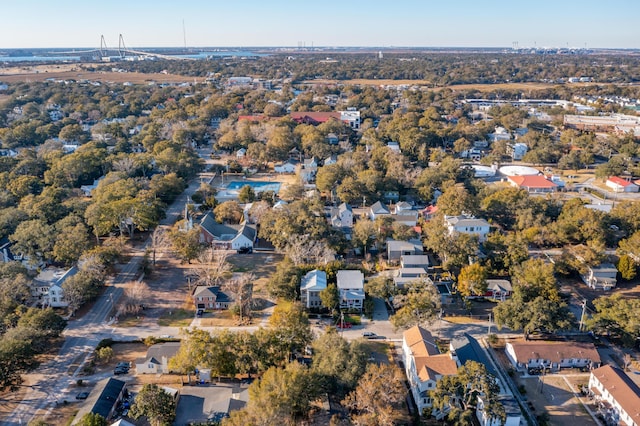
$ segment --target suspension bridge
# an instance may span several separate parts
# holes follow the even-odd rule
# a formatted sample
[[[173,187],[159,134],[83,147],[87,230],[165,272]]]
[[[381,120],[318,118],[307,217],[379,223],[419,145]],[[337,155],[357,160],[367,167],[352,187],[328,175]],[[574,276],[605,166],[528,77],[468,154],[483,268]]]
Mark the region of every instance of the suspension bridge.
[[[119,33],[118,48],[108,48],[104,35],[101,35],[100,43],[100,47],[95,49],[51,52],[50,53],[58,55],[68,55],[93,56],[98,58],[103,61],[108,61],[116,59],[123,60],[127,57],[135,57],[156,58],[170,60],[188,60],[192,58],[181,57],[172,55],[168,55],[147,51],[136,50],[126,47],[123,35]]]

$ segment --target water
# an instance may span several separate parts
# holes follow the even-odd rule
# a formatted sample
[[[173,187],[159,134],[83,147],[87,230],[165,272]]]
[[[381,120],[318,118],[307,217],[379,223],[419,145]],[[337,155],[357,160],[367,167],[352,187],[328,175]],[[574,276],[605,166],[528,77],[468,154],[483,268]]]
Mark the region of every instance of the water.
[[[0,56],[0,63],[5,62],[63,62],[76,62],[80,61],[80,56]]]
[[[225,190],[238,190],[247,185],[251,187],[258,192],[266,191],[270,190],[277,193],[279,191],[281,184],[280,182],[274,182],[252,181],[232,181],[227,184]]]
[[[223,50],[215,51],[206,51],[188,54],[178,55],[169,55],[177,58],[196,59],[206,59],[212,57],[263,57],[268,55],[266,54],[240,50],[231,50],[227,51]],[[81,56],[48,56],[35,55],[31,56],[0,56],[0,63],[7,62],[77,62],[81,60]],[[132,54],[130,56],[141,56]]]

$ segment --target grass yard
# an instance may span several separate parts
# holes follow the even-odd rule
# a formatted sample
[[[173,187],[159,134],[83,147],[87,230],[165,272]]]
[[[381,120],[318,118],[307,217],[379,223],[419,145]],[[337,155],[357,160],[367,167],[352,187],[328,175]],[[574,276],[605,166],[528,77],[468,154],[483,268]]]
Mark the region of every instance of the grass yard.
[[[179,308],[181,309],[166,310],[161,314],[158,320],[158,325],[165,327],[188,327],[192,322],[195,315],[195,311]]]

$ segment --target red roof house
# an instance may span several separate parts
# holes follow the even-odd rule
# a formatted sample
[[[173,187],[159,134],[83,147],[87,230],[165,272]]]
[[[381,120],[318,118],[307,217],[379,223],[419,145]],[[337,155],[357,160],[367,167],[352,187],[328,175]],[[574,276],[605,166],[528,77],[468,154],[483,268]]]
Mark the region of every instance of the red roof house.
[[[552,192],[556,190],[558,186],[557,184],[540,175],[531,175],[527,176],[508,176],[509,182],[512,186],[527,190],[530,193],[543,193]]]

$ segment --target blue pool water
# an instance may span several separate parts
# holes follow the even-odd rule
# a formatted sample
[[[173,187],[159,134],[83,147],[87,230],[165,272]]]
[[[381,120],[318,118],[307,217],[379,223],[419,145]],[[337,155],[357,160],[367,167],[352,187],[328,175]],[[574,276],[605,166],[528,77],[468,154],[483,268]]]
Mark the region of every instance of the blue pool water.
[[[258,192],[269,191],[273,191],[276,193],[279,191],[281,184],[280,182],[272,182],[250,181],[232,181],[227,184],[225,190],[238,190],[247,185],[251,186],[254,190]]]

